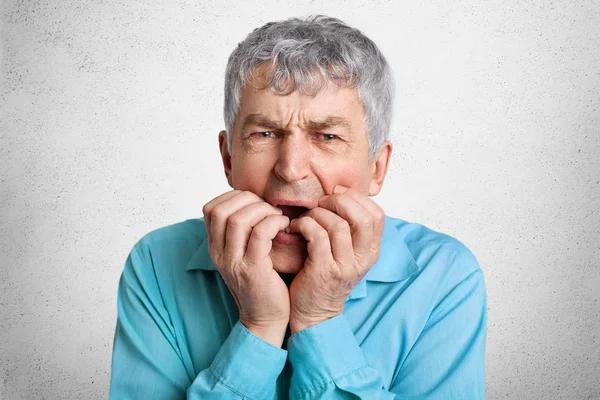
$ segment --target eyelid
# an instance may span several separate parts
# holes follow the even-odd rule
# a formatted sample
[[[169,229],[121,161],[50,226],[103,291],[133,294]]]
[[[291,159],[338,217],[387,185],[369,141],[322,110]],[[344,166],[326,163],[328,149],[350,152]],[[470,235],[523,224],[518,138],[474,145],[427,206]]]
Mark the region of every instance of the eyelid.
[[[326,141],[332,141],[338,139],[339,139],[339,135],[332,133],[317,133],[317,135],[324,139],[325,139],[326,136],[333,136],[333,138],[331,139],[326,139]]]
[[[326,133],[316,132],[312,134],[317,136],[319,140],[330,142],[341,140],[340,135],[333,133]],[[262,138],[273,137],[277,136],[278,132],[273,129],[269,130],[257,130],[250,133],[250,136],[257,136]],[[272,135],[266,136],[262,135],[266,133],[270,133]],[[331,138],[327,138],[327,136],[332,136]]]
[[[275,131],[273,130],[262,130],[258,131],[255,131],[250,134],[253,135],[257,135],[263,137],[265,137],[261,135],[265,133],[269,133],[273,134],[271,136],[275,135]]]

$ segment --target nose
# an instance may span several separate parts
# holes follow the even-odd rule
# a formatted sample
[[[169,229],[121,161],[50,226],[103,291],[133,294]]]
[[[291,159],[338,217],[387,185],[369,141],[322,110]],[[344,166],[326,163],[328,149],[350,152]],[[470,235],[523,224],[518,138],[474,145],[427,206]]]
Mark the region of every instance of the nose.
[[[289,134],[284,137],[279,146],[279,153],[277,163],[274,169],[277,176],[289,183],[299,181],[307,177],[310,172],[310,151],[309,144],[304,136],[300,134]]]

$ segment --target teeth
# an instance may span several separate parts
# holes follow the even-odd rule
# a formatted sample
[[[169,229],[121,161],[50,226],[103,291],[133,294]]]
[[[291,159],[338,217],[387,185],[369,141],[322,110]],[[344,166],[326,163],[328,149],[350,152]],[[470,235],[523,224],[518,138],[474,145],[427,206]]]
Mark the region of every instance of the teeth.
[[[289,233],[291,233],[291,231],[289,227],[286,227],[284,230],[284,232]]]

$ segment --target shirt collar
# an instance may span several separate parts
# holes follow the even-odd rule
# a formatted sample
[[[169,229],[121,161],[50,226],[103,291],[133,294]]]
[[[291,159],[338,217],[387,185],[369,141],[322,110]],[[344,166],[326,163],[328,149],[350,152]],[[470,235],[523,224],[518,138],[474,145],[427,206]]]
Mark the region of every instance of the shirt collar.
[[[413,274],[419,269],[404,241],[402,237],[391,218],[386,216],[385,221],[381,247],[378,261],[374,264],[366,275],[357,285],[348,297],[349,300],[362,298],[367,296],[367,281],[391,283],[405,280]],[[200,245],[186,266],[186,271],[196,270],[217,271],[217,270],[208,252],[208,242],[205,229],[203,224],[202,228],[204,236]]]

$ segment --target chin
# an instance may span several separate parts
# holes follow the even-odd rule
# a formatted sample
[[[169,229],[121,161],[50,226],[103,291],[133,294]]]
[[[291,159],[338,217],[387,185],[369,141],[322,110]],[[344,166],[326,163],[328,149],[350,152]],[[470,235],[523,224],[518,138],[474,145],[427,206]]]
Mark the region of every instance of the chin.
[[[296,274],[303,268],[307,255],[306,244],[300,247],[296,246],[286,246],[273,242],[273,245],[270,254],[274,269],[279,273],[292,274]]]

